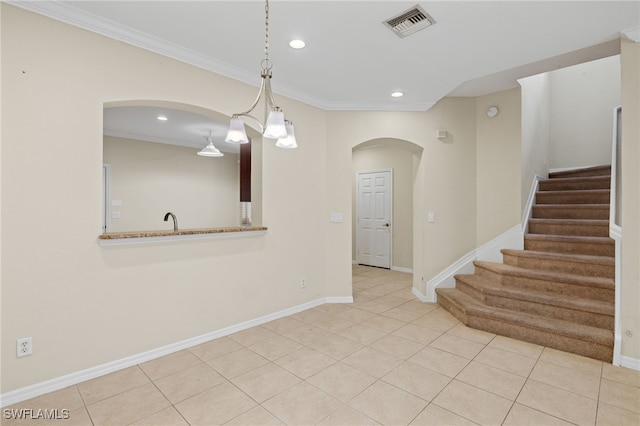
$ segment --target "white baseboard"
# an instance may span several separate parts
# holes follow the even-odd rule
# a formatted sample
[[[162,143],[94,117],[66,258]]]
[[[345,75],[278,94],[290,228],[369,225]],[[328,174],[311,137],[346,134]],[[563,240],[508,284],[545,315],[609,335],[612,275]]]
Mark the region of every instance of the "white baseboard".
[[[394,271],[406,273],[413,273],[413,269],[409,268],[393,266],[390,268],[393,272]]]
[[[412,288],[412,292],[420,301],[425,302],[430,302],[430,300],[428,300],[427,296],[424,295],[420,292],[414,287]]]
[[[640,359],[633,358],[625,356],[620,356],[620,366],[623,367],[635,370],[640,371]]]
[[[73,385],[164,356],[182,350],[237,332],[303,311],[327,303],[353,303],[353,297],[328,297],[315,300],[283,310],[208,333],[141,353],[53,379],[31,385],[9,392],[0,395],[0,407],[4,407]]]

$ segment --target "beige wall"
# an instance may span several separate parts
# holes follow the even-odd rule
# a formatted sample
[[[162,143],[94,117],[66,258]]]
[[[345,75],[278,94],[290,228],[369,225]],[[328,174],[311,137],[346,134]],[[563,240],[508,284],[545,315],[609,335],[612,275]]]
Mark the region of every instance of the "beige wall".
[[[622,81],[622,220],[623,236],[622,242],[621,307],[622,355],[636,359],[640,359],[640,225],[640,119],[640,43],[636,43],[623,39],[621,45]]]
[[[353,150],[352,189],[353,187],[352,220],[353,237],[352,242],[352,258],[356,260],[356,196],[356,176],[357,172],[389,169],[393,169],[393,209],[392,216],[393,220],[392,227],[393,231],[392,254],[392,268],[412,269],[413,261],[413,187],[414,180],[413,159],[414,155],[412,151],[402,148],[403,144],[398,141],[388,140],[374,140],[376,146]]]
[[[263,143],[262,187],[262,222],[270,231],[262,237],[100,248],[96,240],[101,231],[102,108],[105,103],[133,99],[165,100],[194,105],[230,116],[232,112],[245,109],[254,99],[257,89],[211,73],[2,3],[2,231],[2,263],[2,393],[167,345],[323,297],[350,295],[350,269],[343,267],[329,289],[325,284],[325,248],[334,245],[325,227],[326,193],[325,112],[285,99],[278,100],[296,126],[300,149],[279,151],[271,140]],[[34,355],[24,358],[15,358],[15,340],[33,336]],[[34,155],[34,141],[46,141],[46,155]],[[308,288],[300,289],[299,277],[305,275]],[[343,260],[350,267],[350,250]],[[67,345],[69,338],[84,344]]]
[[[222,157],[212,158],[195,155],[200,149],[151,142],[105,136],[103,147],[103,162],[110,164],[110,200],[120,200],[122,206],[111,206],[111,210],[120,212],[120,218],[110,218],[110,232],[172,229],[173,223],[171,219],[167,222],[162,221],[166,212],[173,212],[177,217],[180,229],[208,228],[239,225],[239,155],[227,153]]]
[[[521,194],[520,170],[521,148],[521,109],[520,88],[478,97],[476,101],[476,107],[477,193],[477,246],[482,245],[521,222],[521,208],[519,203],[513,200],[520,200]],[[494,117],[487,117],[486,110],[491,106],[497,106],[500,112]]]
[[[549,72],[550,96],[550,168],[580,167],[610,164],[611,157],[612,113],[614,108],[620,104],[620,56],[614,56]]]

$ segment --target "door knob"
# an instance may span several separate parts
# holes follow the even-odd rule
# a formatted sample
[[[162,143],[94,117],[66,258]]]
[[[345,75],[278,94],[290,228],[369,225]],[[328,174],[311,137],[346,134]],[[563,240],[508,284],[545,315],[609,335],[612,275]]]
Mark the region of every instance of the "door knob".
[[[390,225],[389,223],[386,223],[382,226],[387,227],[391,226]]]

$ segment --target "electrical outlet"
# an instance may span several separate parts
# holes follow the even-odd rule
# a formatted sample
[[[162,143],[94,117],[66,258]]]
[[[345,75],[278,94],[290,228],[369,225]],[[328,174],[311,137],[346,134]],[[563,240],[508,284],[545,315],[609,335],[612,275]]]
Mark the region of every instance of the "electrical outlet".
[[[300,279],[300,287],[302,288],[306,288],[306,278],[302,277]]]
[[[17,357],[22,357],[30,355],[32,355],[32,349],[33,351],[32,343],[32,339],[31,337],[27,337],[25,338],[17,339],[17,344],[16,353]]]

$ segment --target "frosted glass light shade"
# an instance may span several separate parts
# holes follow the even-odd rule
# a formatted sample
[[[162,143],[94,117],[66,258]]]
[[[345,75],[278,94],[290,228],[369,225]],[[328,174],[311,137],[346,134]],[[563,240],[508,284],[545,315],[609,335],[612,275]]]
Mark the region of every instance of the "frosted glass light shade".
[[[231,119],[229,129],[225,141],[231,143],[241,144],[248,143],[248,139],[245,128],[244,123],[242,119],[238,117]]]
[[[278,139],[286,137],[287,131],[285,125],[284,114],[282,111],[274,110],[269,113],[266,124],[263,134],[264,137],[274,139]]]
[[[297,148],[297,144],[295,136],[293,124],[289,122],[286,122],[285,127],[287,131],[287,137],[278,139],[276,146],[282,148],[286,148],[290,149]]]
[[[225,155],[217,149],[210,140],[208,145],[200,151],[197,154],[201,156],[212,157],[221,157]]]

